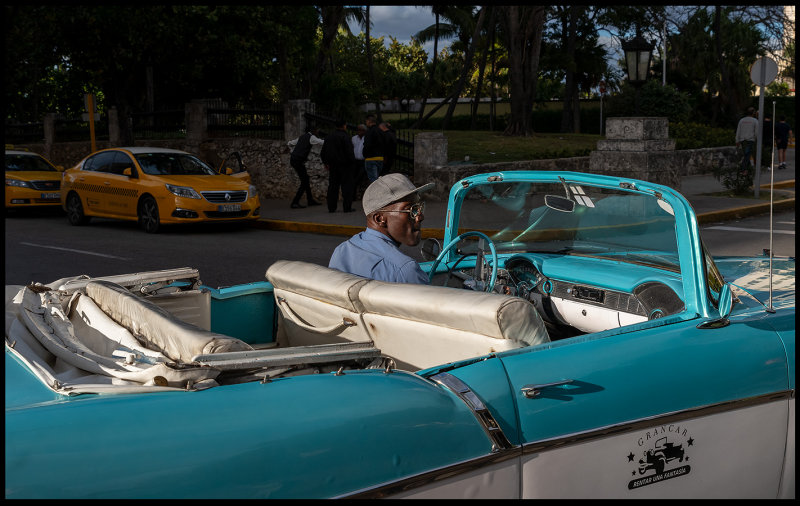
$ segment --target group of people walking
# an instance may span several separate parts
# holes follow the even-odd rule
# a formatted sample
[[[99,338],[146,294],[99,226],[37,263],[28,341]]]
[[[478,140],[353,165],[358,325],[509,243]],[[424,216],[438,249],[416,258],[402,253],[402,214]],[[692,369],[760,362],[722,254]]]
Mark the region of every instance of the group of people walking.
[[[391,173],[396,153],[397,139],[389,123],[377,123],[374,115],[367,115],[364,124],[358,125],[356,134],[351,137],[347,131],[347,123],[343,120],[336,120],[333,131],[322,138],[317,128],[310,128],[304,134],[288,143],[291,148],[290,163],[300,179],[300,185],[291,203],[291,208],[305,208],[299,201],[305,193],[308,206],[320,205],[313,197],[310,185],[310,179],[305,165],[314,146],[321,146],[319,155],[329,175],[326,203],[330,213],[336,212],[340,193],[344,212],[352,212],[357,189],[365,176],[370,184],[383,175]]]
[[[753,165],[751,159],[755,158],[755,149],[759,134],[758,110],[753,107],[749,107],[746,114],[738,123],[735,136],[736,146],[741,149],[741,166],[744,171]],[[786,121],[786,116],[780,115],[778,123],[773,126],[770,118],[765,116],[762,130],[763,148],[767,150],[772,148],[773,144],[777,150],[778,169],[786,169],[786,151],[789,140],[792,136],[792,129]]]

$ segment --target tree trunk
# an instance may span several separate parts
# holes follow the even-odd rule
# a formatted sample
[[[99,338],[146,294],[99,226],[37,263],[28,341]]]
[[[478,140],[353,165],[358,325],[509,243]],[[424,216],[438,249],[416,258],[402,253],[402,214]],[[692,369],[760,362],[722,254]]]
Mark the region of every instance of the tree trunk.
[[[476,44],[480,34],[485,16],[486,8],[485,6],[480,9],[477,22],[469,44],[460,78],[456,84],[456,88],[453,93],[454,98],[450,105],[446,114],[443,120],[442,129],[445,130],[448,124],[451,119],[459,98],[466,82],[471,66]]]
[[[427,100],[435,78],[435,71],[437,60],[439,29],[439,16],[438,12],[435,12],[434,48],[431,69],[429,78],[424,95],[423,94],[418,118],[414,124],[410,127],[411,129],[420,128],[424,125],[423,115],[425,110]]]
[[[333,64],[331,55],[333,43],[338,32],[338,28],[342,24],[344,17],[344,7],[339,5],[327,5],[321,7],[322,29],[322,39],[313,72],[312,83],[317,83],[324,72],[326,67],[326,60],[330,60],[329,63],[332,69]]]
[[[375,102],[376,110],[376,117],[379,124],[382,120],[380,106],[380,94],[376,91],[374,66],[370,41],[370,6],[366,5],[365,24],[365,33],[366,53],[372,93],[377,94],[377,97]]]
[[[493,37],[487,37],[485,46],[479,66],[479,73],[476,87],[475,98],[472,111],[471,118],[470,130],[475,130],[476,128],[478,110],[482,93],[483,80],[484,72],[490,48],[488,42]],[[490,7],[491,10],[489,24],[492,34],[494,33],[495,11]]]
[[[509,53],[511,84],[511,106],[509,123],[505,130],[503,135],[524,136],[530,135],[533,131],[531,123],[531,114],[535,96],[538,67],[545,17],[545,6],[508,6],[502,8],[504,15],[506,43]]]

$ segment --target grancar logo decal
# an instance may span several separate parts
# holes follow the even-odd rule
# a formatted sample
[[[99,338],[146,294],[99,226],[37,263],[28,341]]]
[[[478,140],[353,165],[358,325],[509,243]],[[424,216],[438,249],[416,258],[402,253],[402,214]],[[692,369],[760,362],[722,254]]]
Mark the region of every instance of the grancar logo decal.
[[[689,459],[689,447],[693,447],[694,439],[688,435],[688,430],[675,424],[671,424],[658,427],[643,434],[637,441],[637,453],[641,452],[642,457],[635,462],[636,455],[632,450],[627,456],[628,462],[638,466],[630,472],[632,476],[641,476],[630,481],[627,486],[631,490],[674,478],[688,475],[691,469],[687,463]]]

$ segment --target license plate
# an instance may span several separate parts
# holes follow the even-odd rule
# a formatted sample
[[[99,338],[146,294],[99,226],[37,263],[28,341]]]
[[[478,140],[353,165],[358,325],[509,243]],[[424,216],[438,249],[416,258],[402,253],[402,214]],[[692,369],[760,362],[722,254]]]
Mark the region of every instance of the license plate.
[[[42,193],[41,195],[41,199],[48,200],[56,200],[60,199],[60,193]]]
[[[234,212],[241,211],[241,205],[239,204],[225,204],[223,205],[219,205],[218,207],[218,211],[221,212]]]

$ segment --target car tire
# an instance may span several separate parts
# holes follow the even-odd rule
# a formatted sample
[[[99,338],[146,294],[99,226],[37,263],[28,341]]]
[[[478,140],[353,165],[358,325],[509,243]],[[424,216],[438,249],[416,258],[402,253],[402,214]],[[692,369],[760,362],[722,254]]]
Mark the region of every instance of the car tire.
[[[89,221],[91,219],[84,214],[83,207],[79,195],[75,193],[70,193],[66,201],[66,211],[69,223],[74,226],[79,226],[86,225]]]
[[[160,222],[158,208],[156,200],[149,196],[145,196],[140,202],[138,208],[138,219],[140,227],[147,233],[157,233],[160,228]]]

